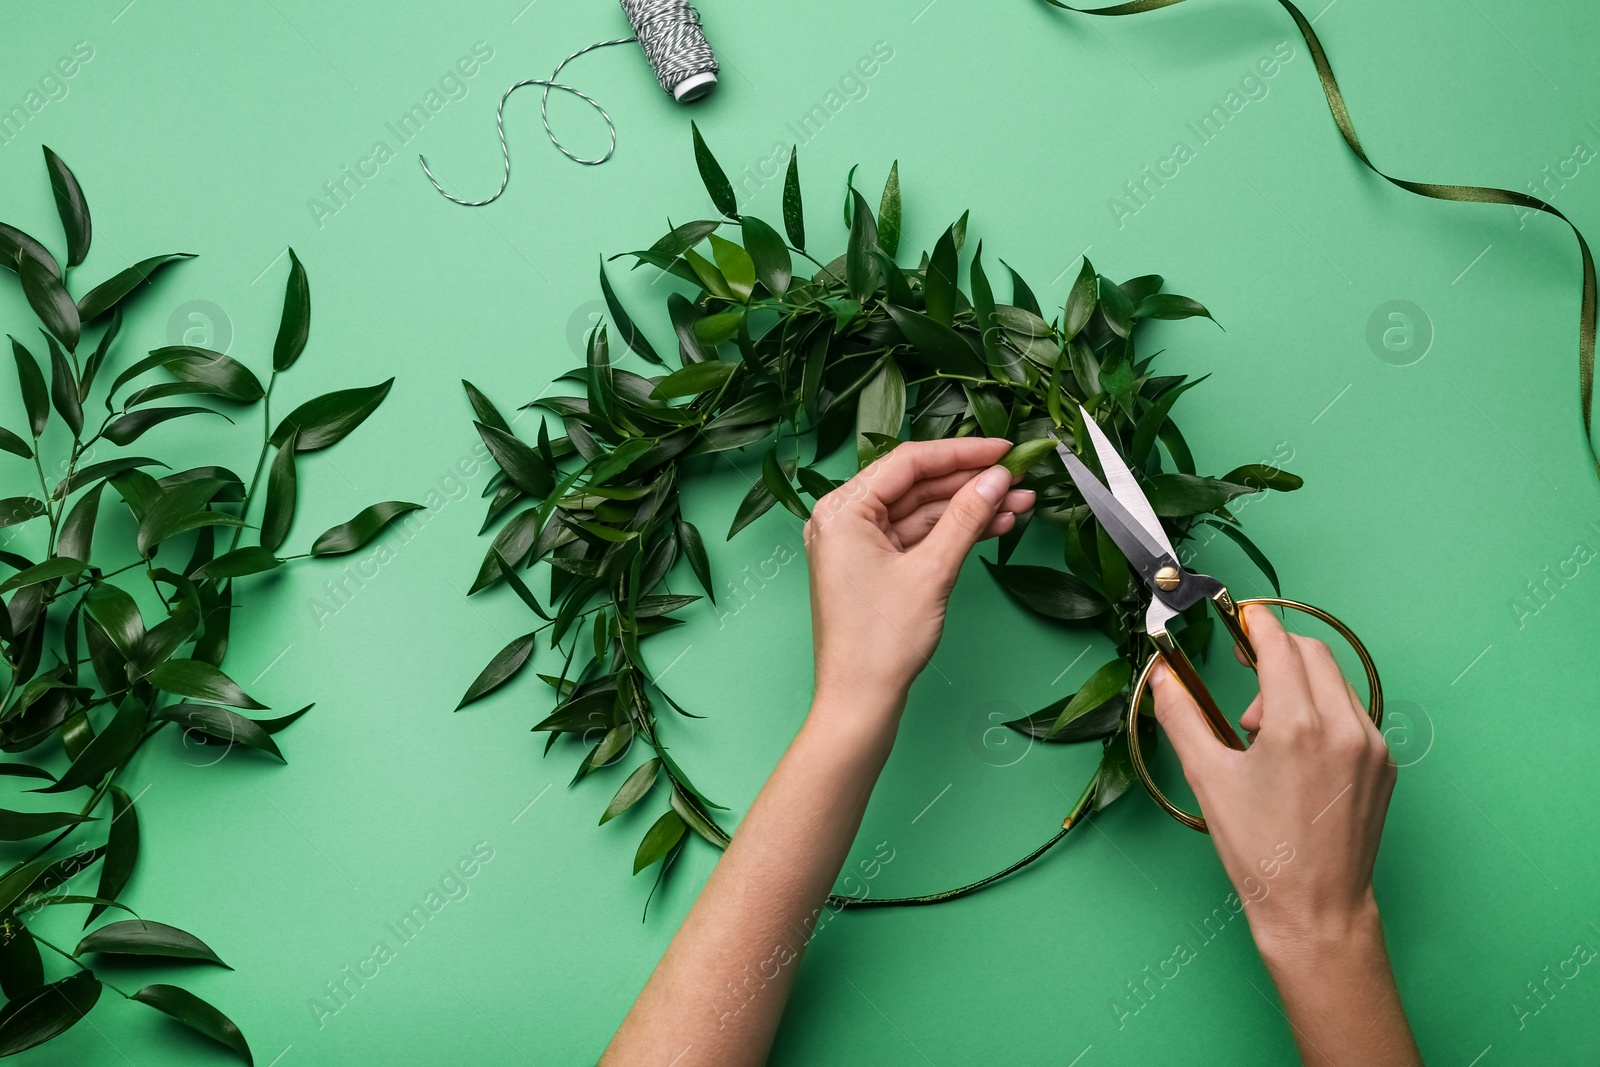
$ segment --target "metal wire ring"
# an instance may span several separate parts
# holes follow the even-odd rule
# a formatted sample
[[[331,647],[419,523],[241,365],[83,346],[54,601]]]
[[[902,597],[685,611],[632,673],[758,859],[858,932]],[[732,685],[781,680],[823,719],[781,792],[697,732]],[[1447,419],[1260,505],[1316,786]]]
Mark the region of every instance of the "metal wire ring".
[[[1138,733],[1139,709],[1152,671],[1162,657],[1154,653],[1146,663],[1137,680],[1127,709],[1126,726],[1130,754],[1135,773],[1150,795],[1167,814],[1190,828],[1203,833],[1209,832],[1204,818],[1184,811],[1169,800],[1154,781],[1143,758]],[[1382,687],[1376,667],[1366,648],[1353,632],[1337,618],[1317,607],[1293,600],[1271,597],[1263,597],[1237,601],[1242,624],[1244,608],[1256,605],[1285,607],[1311,615],[1331,627],[1350,645],[1362,662],[1369,688],[1368,714],[1375,726],[1381,727],[1383,703]]]

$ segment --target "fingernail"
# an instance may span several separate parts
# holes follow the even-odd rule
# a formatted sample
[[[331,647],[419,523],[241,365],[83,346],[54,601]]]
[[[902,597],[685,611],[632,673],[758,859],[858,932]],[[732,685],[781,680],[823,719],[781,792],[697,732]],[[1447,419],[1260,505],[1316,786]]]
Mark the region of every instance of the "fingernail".
[[[1032,490],[1019,490],[1019,492],[1026,494],[1026,500],[1021,507],[1016,510],[1020,511],[1026,511],[1031,510],[1036,500],[1036,493]]]
[[[998,504],[1012,484],[1010,472],[1002,466],[993,466],[977,477],[974,487],[979,496],[991,504]]]

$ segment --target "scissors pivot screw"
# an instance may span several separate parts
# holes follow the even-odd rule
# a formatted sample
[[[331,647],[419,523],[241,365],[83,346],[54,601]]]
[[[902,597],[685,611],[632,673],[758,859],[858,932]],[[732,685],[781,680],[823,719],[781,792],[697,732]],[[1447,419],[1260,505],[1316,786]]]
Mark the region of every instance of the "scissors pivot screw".
[[[1156,572],[1154,578],[1154,584],[1163,591],[1170,591],[1177,588],[1181,580],[1181,573],[1176,567],[1168,566],[1162,566]]]

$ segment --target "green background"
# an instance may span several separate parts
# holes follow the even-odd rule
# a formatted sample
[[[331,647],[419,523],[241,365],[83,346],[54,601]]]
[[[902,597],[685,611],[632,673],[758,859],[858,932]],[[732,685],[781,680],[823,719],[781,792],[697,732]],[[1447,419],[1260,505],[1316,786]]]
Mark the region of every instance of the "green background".
[[[85,186],[97,229],[85,280],[162,251],[199,252],[144,295],[124,334],[118,366],[182,333],[205,345],[225,318],[236,358],[266,368],[291,244],[309,269],[315,310],[310,348],[278,393],[284,402],[397,375],[389,401],[352,440],[304,462],[293,548],[377,498],[429,501],[428,521],[334,612],[317,608],[332,562],[256,583],[228,669],[273,708],[318,707],[282,737],[290,766],[159,743],[132,768],[147,843],[128,903],[199,934],[238,970],[186,969],[177,976],[240,1022],[261,1064],[592,1062],[623,1015],[716,859],[696,841],[641,924],[647,878],[629,879],[633,849],[660,801],[596,830],[616,773],[567,787],[578,756],[526,732],[549,699],[530,679],[457,716],[450,710],[483,661],[527,623],[509,595],[463,599],[482,552],[474,433],[457,379],[469,376],[509,411],[577,359],[571,341],[596,309],[595,262],[709,210],[688,149],[692,116],[734,179],[798,140],[789,123],[844,100],[800,149],[813,246],[842,251],[839,199],[851,163],[872,197],[897,157],[906,197],[905,261],[969,206],[972,232],[1059,306],[1082,250],[1114,278],[1159,271],[1221,320],[1154,326],[1165,368],[1213,375],[1177,412],[1204,470],[1283,456],[1307,488],[1253,502],[1241,513],[1293,596],[1333,609],[1364,637],[1385,672],[1400,779],[1376,876],[1395,966],[1425,1057],[1445,1065],[1570,1062],[1593,1044],[1600,977],[1587,967],[1538,1006],[1526,988],[1600,935],[1594,897],[1596,564],[1517,609],[1527,584],[1600,547],[1596,486],[1576,412],[1577,251],[1561,224],[1499,207],[1432,203],[1391,188],[1360,168],[1335,135],[1303,43],[1269,0],[1221,0],[1128,19],[1088,19],[1028,1],[704,2],[707,30],[725,69],[716,94],[691,108],[672,104],[631,46],[584,57],[567,73],[616,117],[621,143],[608,166],[579,168],[545,144],[530,90],[507,108],[515,173],[505,198],[477,212],[443,202],[418,171],[417,150],[464,196],[488,195],[499,175],[492,110],[503,87],[627,26],[613,3],[554,0],[330,6],[299,0],[228,5],[120,1],[7,8],[0,52],[0,109],[18,104],[78,41],[94,55],[0,150],[0,217],[61,248],[38,144],[61,152]],[[1125,986],[1168,957],[1230,892],[1210,845],[1131,794],[1030,872],[961,904],[836,917],[812,945],[773,1055],[778,1063],[1284,1063],[1293,1045],[1242,922],[1234,921],[1134,1016]],[[1337,0],[1315,16],[1371,155],[1402,177],[1523,188],[1600,140],[1593,52],[1600,10],[1577,3]],[[972,563],[956,592],[937,666],[920,681],[856,849],[895,851],[869,888],[875,896],[940,889],[1001,867],[1050,834],[1094,764],[1093,748],[1028,748],[984,731],[1067,693],[1101,661],[1080,636],[1021,617]],[[810,677],[805,569],[797,558],[761,586],[646,646],[675,696],[708,719],[663,722],[678,759],[711,797],[742,813],[805,713]],[[24,1063],[224,1063],[226,1056],[140,1006],[107,996],[89,1020]],[[467,888],[321,1025],[312,1000],[356,963],[480,841],[494,851]],[[245,467],[256,431],[195,422],[152,430],[137,451]],[[1392,299],[1419,305],[1433,335],[1424,359],[1395,367],[1368,346],[1369,318]],[[721,581],[799,548],[798,526],[778,509],[712,556]],[[388,128],[480,41],[493,56],[404,147]],[[1285,40],[1293,56],[1210,144],[1188,129]],[[720,534],[746,482],[726,464],[708,464],[689,516]],[[1119,225],[1109,202],[1183,140],[1195,156]],[[383,140],[396,156],[320,222],[308,202]],[[1549,198],[1600,235],[1600,164],[1591,160]],[[577,149],[603,149],[604,128],[573,99],[554,99],[551,119]],[[643,273],[618,275],[620,292],[661,344],[661,295]],[[1242,593],[1263,583],[1230,545],[1198,559]],[[21,336],[35,328],[15,284],[0,285],[0,323]],[[752,210],[776,221],[779,183],[750,183]],[[870,79],[845,80],[879,41],[893,54]],[[21,461],[7,461],[5,490],[28,489]]]

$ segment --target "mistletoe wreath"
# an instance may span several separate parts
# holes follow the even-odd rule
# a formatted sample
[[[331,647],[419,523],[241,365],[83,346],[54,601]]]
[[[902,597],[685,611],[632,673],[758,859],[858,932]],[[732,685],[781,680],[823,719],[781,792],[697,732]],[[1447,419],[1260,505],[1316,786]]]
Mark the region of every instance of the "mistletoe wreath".
[[[1026,282],[1010,266],[1011,301],[998,304],[977,247],[966,293],[956,280],[968,217],[963,213],[913,269],[897,264],[902,214],[897,163],[890,171],[876,214],[849,178],[845,199],[846,252],[824,264],[808,251],[796,154],[791,155],[782,196],[784,233],[739,210],[732,186],[695,128],[695,163],[719,218],[687,222],[630,257],[687,284],[667,297],[679,367],[668,364],[617,300],[602,263],[599,282],[611,321],[589,335],[586,363],[560,376],[580,395],[542,396],[523,407],[548,412],[528,444],[476,387],[463,382],[483,441],[500,469],[488,483],[485,530],[502,521],[468,595],[505,582],[542,622],[498,651],[468,688],[457,710],[503,686],[533,660],[541,640],[561,666],[537,674],[554,692],[555,706],[532,730],[588,744],[573,781],[625,764],[636,740],[654,753],[628,773],[599,819],[606,823],[647,796],[664,775],[670,803],[638,844],[634,874],[660,862],[657,887],[692,832],[721,849],[730,839],[663,739],[657,703],[694,717],[657,683],[640,652],[641,641],[682,622],[674,614],[701,598],[660,591],[681,558],[714,603],[715,591],[702,533],[680,513],[680,494],[704,456],[761,448],[760,474],[732,516],[730,538],[777,504],[801,518],[839,484],[818,465],[850,442],[861,469],[901,442],[977,434],[1020,441],[1004,461],[1039,496],[1032,518],[1058,531],[1065,569],[1009,563],[1032,522],[1024,516],[985,566],[1011,599],[1038,616],[1105,634],[1118,651],[1071,696],[1006,725],[1044,743],[1101,743],[1104,755],[1058,834],[1017,864],[969,886],[917,898],[829,898],[833,907],[931,903],[968,894],[1031,862],[1063,838],[1085,814],[1114,802],[1134,780],[1122,715],[1134,667],[1150,655],[1142,620],[1147,596],[1064,472],[1051,435],[1094,464],[1078,409],[1081,404],[1122,450],[1176,543],[1219,532],[1239,545],[1277,589],[1274,569],[1227,508],[1231,500],[1254,491],[1299,489],[1300,478],[1264,463],[1241,465],[1218,477],[1202,476],[1170,412],[1182,394],[1203,380],[1152,372],[1155,355],[1139,357],[1135,338],[1148,320],[1211,317],[1199,302],[1163,291],[1157,274],[1115,283],[1084,262],[1059,317],[1049,322]],[[1201,604],[1187,614],[1180,640],[1191,657],[1204,655],[1214,625]],[[643,376],[616,364],[610,331],[659,373]],[[520,573],[541,562],[548,566],[549,588],[542,600]]]

